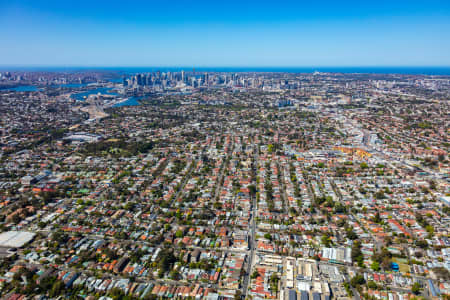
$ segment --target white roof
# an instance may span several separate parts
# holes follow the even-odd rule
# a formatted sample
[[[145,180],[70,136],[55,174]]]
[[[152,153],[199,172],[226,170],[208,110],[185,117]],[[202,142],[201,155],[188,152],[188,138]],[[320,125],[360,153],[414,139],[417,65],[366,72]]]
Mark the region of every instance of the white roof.
[[[35,235],[35,233],[28,232],[22,231],[7,231],[9,232],[4,232],[0,234],[0,246],[7,247],[14,247],[19,248],[21,247],[33,239]]]

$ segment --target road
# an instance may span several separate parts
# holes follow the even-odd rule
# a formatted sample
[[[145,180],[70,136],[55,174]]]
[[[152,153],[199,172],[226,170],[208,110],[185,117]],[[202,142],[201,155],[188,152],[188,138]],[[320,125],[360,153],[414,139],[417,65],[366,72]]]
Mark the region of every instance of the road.
[[[255,195],[251,195],[252,204],[251,209],[251,226],[250,235],[251,233],[249,244],[250,250],[246,273],[244,276],[242,287],[242,297],[245,298],[248,290],[248,286],[250,281],[251,271],[255,260],[256,240],[256,214],[257,208],[256,197]],[[256,162],[258,157],[258,151],[255,152],[254,162]],[[252,164],[253,172],[257,168]],[[253,182],[252,184],[257,184]]]
[[[224,159],[221,166],[219,173],[220,172],[218,177],[215,192],[212,199],[214,202],[218,200],[220,195],[220,190],[221,192],[222,188],[223,183],[222,182],[226,168],[228,167],[228,163],[231,158],[232,148],[235,146],[232,138],[229,148],[228,146],[228,150],[225,154]]]
[[[242,287],[242,294],[245,299],[245,297],[247,292],[250,279],[250,274],[253,265],[256,247],[255,239],[256,231],[256,197],[252,196],[252,203],[251,224],[251,233],[249,245],[250,249],[250,252],[248,256],[248,261],[246,273],[244,276]]]
[[[190,178],[192,176],[190,176],[192,172],[195,168],[197,163],[197,160],[193,159],[190,166],[188,171],[184,177],[176,193],[171,202],[170,207],[174,207],[174,205],[177,200],[180,196],[183,191],[184,187]]]

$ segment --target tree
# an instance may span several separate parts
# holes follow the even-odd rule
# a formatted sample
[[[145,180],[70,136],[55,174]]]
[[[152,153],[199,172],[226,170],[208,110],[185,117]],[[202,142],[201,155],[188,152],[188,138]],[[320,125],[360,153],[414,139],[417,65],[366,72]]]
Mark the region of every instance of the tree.
[[[122,289],[115,287],[110,290],[109,295],[113,300],[122,299],[125,295],[124,291]]]
[[[326,234],[322,236],[321,240],[322,244],[326,247],[329,247],[331,245],[331,241],[330,237]]]
[[[353,298],[353,293],[351,289],[350,290],[350,286],[348,282],[344,282],[343,284],[345,289],[346,289],[347,293],[351,299],[352,296]]]
[[[160,271],[164,272],[168,271],[171,267],[176,261],[176,258],[171,250],[167,249],[165,249],[161,251],[158,258],[159,258],[159,261],[158,266],[160,269]]]
[[[384,257],[381,263],[381,267],[385,270],[389,270],[391,267],[391,261],[390,257]]]
[[[277,274],[275,273],[273,273],[270,278],[269,280],[270,284],[270,288],[273,293],[277,293],[278,291],[278,286],[279,278]]]
[[[255,195],[257,190],[255,185],[249,185],[248,188],[251,195]]]
[[[436,190],[437,186],[437,185],[436,181],[432,180],[429,182],[430,189],[435,190]]]
[[[418,282],[416,282],[412,285],[411,290],[412,292],[417,295],[420,293],[421,287],[420,283]]]
[[[251,279],[255,279],[259,276],[259,272],[256,270],[252,273],[251,278]]]
[[[373,219],[373,222],[377,223],[381,223],[381,217],[378,211],[377,211]]]
[[[385,270],[389,270],[391,266],[391,262],[392,254],[385,248],[384,248],[380,251],[382,252],[375,252],[373,256],[372,255],[372,260],[378,262],[381,267]]]
[[[368,281],[367,286],[369,287],[367,288],[374,289],[378,289],[378,288],[377,284],[373,281]]]
[[[360,285],[364,284],[365,282],[364,276],[363,276],[359,274],[356,275],[351,279],[350,284],[354,287],[358,287]]]
[[[49,296],[53,298],[54,297],[61,295],[61,293],[65,290],[65,286],[63,282],[59,280],[57,280],[53,285],[49,293]]]
[[[21,280],[22,273],[20,272],[16,272],[13,276],[13,280],[18,282],[22,281]]]
[[[12,218],[12,222],[16,224],[17,224],[22,220],[19,214],[18,213],[14,213],[16,214],[13,214]]]
[[[241,298],[241,294],[243,293],[239,290],[237,291],[236,292],[234,298],[236,300],[240,300]]]
[[[386,198],[384,192],[385,191],[380,190],[376,192],[375,195],[376,199],[381,200],[381,199],[385,199]]]
[[[364,258],[361,249],[361,244],[359,241],[355,241],[352,246],[351,254],[352,260],[358,262],[358,265],[361,266],[363,265],[363,260]]]
[[[55,231],[52,236],[53,240],[59,243],[59,244],[63,244],[67,242],[69,240],[69,236],[65,233],[61,231]]]
[[[173,270],[171,271],[170,271],[169,275],[171,279],[175,280],[179,280],[180,278],[180,274],[177,270]]]
[[[434,232],[434,230],[433,226],[429,225],[428,224],[425,228],[425,230],[430,234],[428,235],[432,236]]]
[[[372,270],[377,271],[381,270],[380,269],[380,266],[378,262],[376,261],[374,261],[371,265]]]
[[[426,240],[418,240],[417,242],[416,240],[416,245],[421,248],[424,249],[428,248],[428,244]]]
[[[53,286],[53,285],[56,281],[56,277],[52,276],[50,276],[42,279],[39,284],[40,291],[44,293],[50,290]]]
[[[48,224],[42,221],[41,220],[38,224],[38,227],[42,229]]]
[[[358,238],[357,234],[352,230],[354,229],[349,228],[349,230],[347,230],[346,235],[347,233],[347,238],[351,240],[356,240]]]
[[[342,203],[338,202],[335,205],[335,213],[342,213],[346,212],[346,208]]]

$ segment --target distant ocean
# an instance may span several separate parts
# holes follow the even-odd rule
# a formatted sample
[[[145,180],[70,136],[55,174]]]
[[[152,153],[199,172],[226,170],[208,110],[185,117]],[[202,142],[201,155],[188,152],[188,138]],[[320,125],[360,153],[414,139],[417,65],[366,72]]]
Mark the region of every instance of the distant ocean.
[[[134,73],[143,73],[160,71],[163,72],[175,72],[183,70],[189,72],[195,68],[195,72],[273,72],[296,73],[312,73],[316,72],[339,73],[383,74],[391,74],[432,75],[450,75],[450,67],[375,67],[314,67],[194,67],[190,66],[180,67],[5,67],[0,66],[0,71],[69,71],[102,71],[117,72],[129,74]]]

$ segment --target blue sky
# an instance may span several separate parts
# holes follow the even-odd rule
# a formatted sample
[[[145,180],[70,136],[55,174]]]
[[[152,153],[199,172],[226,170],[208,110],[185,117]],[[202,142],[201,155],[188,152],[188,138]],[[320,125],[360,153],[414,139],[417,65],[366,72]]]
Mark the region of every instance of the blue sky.
[[[60,1],[35,0],[31,1],[0,0],[0,65],[35,66],[259,66],[450,66],[450,1],[429,0],[425,1],[371,1],[367,0],[351,1],[234,1],[163,1],[70,0]]]

